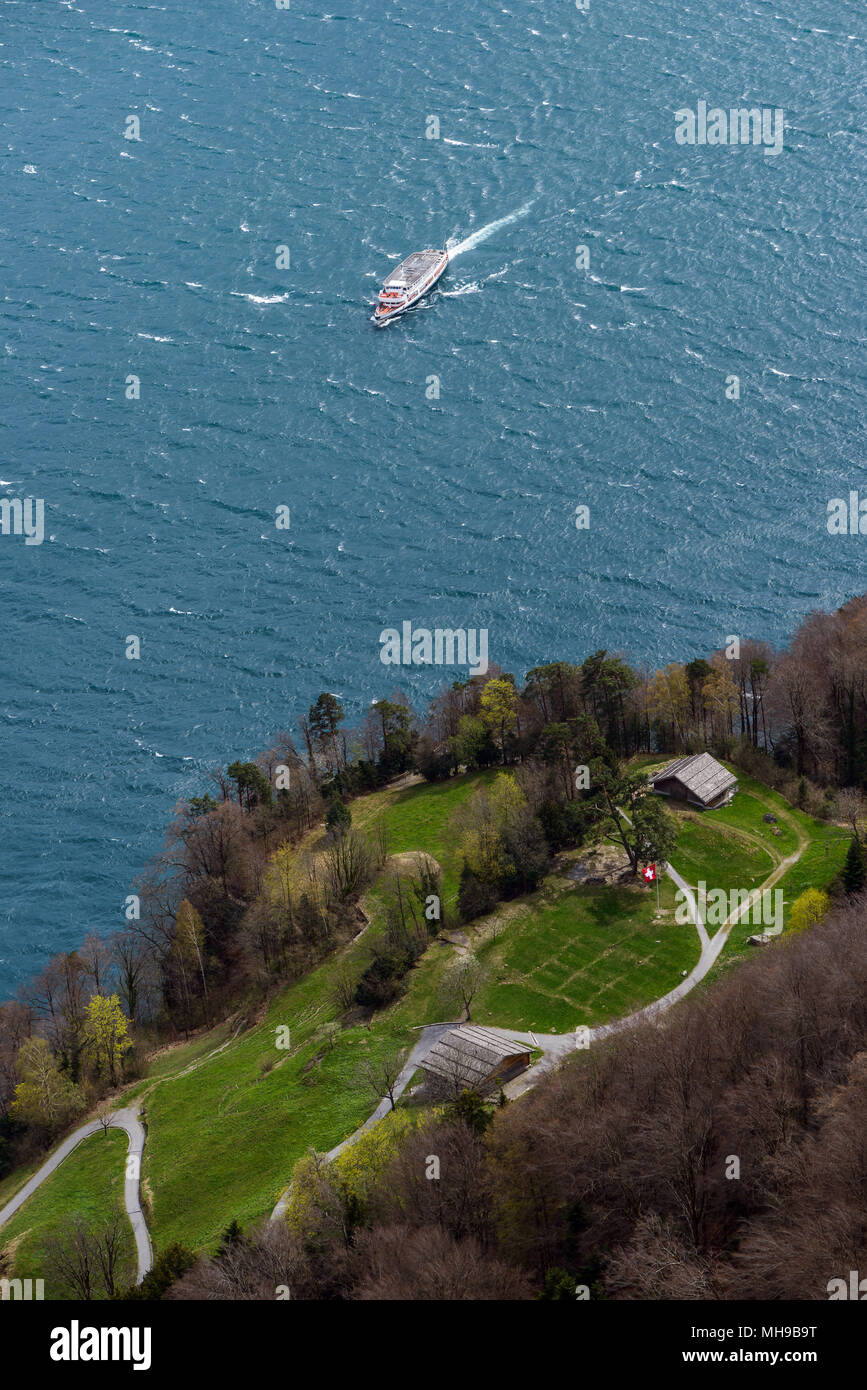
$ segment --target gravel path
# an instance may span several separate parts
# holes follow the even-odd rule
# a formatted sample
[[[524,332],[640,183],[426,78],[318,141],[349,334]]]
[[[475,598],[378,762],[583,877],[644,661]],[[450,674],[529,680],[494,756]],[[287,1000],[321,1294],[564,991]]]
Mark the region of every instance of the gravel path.
[[[140,1204],[140,1175],[145,1137],[145,1132],[135,1109],[125,1108],[113,1112],[109,1127],[122,1129],[128,1134],[129,1143],[125,1172],[135,1174],[125,1178],[124,1193],[125,1205],[133,1230],[137,1251],[137,1283],[140,1283],[152,1265],[152,1249],[148,1229]],[[97,1120],[80,1127],[63,1142],[37,1172],[0,1211],[0,1229],[16,1213],[27,1199],[76,1147],[85,1139],[102,1131],[102,1123]],[[130,1157],[134,1157],[137,1162],[130,1164]]]

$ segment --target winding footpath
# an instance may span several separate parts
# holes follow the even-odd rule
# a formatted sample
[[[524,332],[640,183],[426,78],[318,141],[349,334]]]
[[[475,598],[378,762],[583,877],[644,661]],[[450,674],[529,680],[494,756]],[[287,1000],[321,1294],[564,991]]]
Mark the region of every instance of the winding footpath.
[[[418,1066],[439,1038],[456,1026],[455,1022],[441,1022],[423,1026],[419,1038],[413,1047],[395,1083],[392,1092],[395,1102],[405,1089]],[[355,1131],[324,1155],[328,1161],[332,1160],[381,1120],[392,1109],[390,1100],[387,1095],[379,1103],[369,1118]],[[282,1219],[285,1215],[291,1188],[291,1183],[281,1195],[270,1217],[271,1222]]]
[[[583,1041],[588,1044],[658,1018],[686,996],[706,976],[718,959],[735,924],[751,911],[756,899],[773,886],[799,859],[809,841],[798,832],[795,822],[790,822],[798,835],[799,842],[796,851],[786,858],[779,858],[772,872],[726,919],[711,939],[701,915],[693,890],[671,864],[665,864],[665,872],[684,896],[700,942],[699,959],[691,971],[667,994],[623,1018],[587,1030]],[[576,1033],[550,1034],[524,1032],[485,1025],[486,1029],[501,1037],[527,1045],[542,1052],[540,1059],[503,1088],[511,1099],[525,1093],[576,1049]],[[459,1024],[454,1022],[429,1025],[423,1029],[399,1077],[394,1094],[397,1099],[426,1055],[442,1035]],[[326,1155],[329,1160],[353,1143],[392,1108],[386,1097],[362,1126]],[[290,1189],[286,1188],[274,1210],[270,1220],[280,1219],[285,1213]]]
[[[710,938],[691,887],[669,863],[664,870],[684,896],[699,939],[700,953],[696,965],[670,992],[646,1006],[618,1020],[587,1030],[583,1040],[589,1044],[643,1023],[655,1021],[689,993],[705,977],[719,958],[734,925],[752,910],[755,900],[772,887],[798,860],[809,842],[793,821],[789,822],[798,834],[798,848],[786,858],[779,858],[772,872],[722,924]],[[145,1134],[136,1110],[129,1108],[114,1112],[109,1126],[122,1128],[130,1138],[126,1170],[136,1175],[125,1179],[125,1205],[133,1230],[137,1247],[138,1284],[152,1266],[153,1256],[149,1233],[140,1203],[140,1180]],[[540,1034],[490,1027],[491,1032],[542,1051],[539,1060],[504,1088],[511,1099],[531,1089],[543,1076],[577,1048],[575,1034]],[[102,1128],[101,1121],[93,1121],[79,1128],[63,1142],[40,1169],[0,1211],[0,1229],[79,1143]],[[392,1090],[397,1100],[428,1053],[443,1034],[458,1025],[454,1022],[441,1022],[423,1026]],[[391,1100],[385,1096],[364,1124],[326,1154],[330,1161],[380,1121],[391,1109]],[[285,1216],[291,1185],[284,1190],[271,1215],[272,1222]],[[212,1053],[186,1070],[193,1070],[216,1053]],[[238,1033],[234,1035],[215,1052],[223,1051]],[[131,1155],[138,1160],[130,1165]]]
[[[139,1119],[138,1109],[127,1108],[114,1111],[108,1127],[124,1129],[129,1139],[125,1170],[124,1198],[126,1211],[133,1229],[137,1253],[137,1283],[140,1284],[152,1265],[152,1248],[145,1218],[140,1205],[140,1176],[145,1138],[145,1131]],[[26,1200],[77,1146],[85,1139],[103,1130],[103,1122],[96,1120],[83,1125],[64,1140],[38,1171],[0,1211],[0,1228],[13,1217]]]

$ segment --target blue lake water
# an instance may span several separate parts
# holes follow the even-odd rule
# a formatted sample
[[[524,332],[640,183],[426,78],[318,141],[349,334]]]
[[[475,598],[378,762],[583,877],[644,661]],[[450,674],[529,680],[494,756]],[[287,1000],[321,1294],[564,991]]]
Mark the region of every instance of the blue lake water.
[[[303,0],[158,4],[9,2],[1,13],[0,497],[46,499],[45,543],[1,535],[0,999],[55,952],[122,925],[122,904],[178,798],[201,789],[207,768],[258,751],[326,688],[341,694],[353,718],[396,684],[378,657],[384,626],[487,627],[492,659],[520,675],[543,659],[581,658],[602,644],[646,661],[686,660],[737,633],[782,641],[809,609],[834,606],[865,588],[864,538],[827,535],[826,501],[864,483],[864,11],[860,0],[689,0],[592,0],[587,14],[565,1],[347,3],[326,15]],[[367,320],[381,279],[409,251],[459,240],[532,202],[530,210],[459,256],[426,306],[380,333]],[[784,109],[784,150],[678,145],[673,112],[702,102]],[[401,681],[420,705],[453,671],[423,669]],[[125,659],[127,636],[141,638],[141,660]],[[740,401],[724,396],[729,375],[741,377]],[[292,509],[288,532],[273,523],[279,505]],[[573,525],[580,504],[590,506],[590,530]],[[139,117],[140,140],[124,139],[129,115]],[[140,378],[140,400],[125,399],[128,376]],[[289,247],[290,268],[277,269],[277,247]]]

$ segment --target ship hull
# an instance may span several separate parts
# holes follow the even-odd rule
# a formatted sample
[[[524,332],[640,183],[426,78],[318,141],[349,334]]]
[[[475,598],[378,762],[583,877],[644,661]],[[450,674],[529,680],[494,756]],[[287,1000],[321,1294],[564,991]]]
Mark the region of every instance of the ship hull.
[[[373,316],[373,321],[377,327],[386,327],[391,322],[404,315],[430,293],[442,276],[448,265],[448,250],[441,252],[438,260],[423,268],[417,281],[409,286],[405,299],[394,307],[385,308],[379,302]],[[396,280],[410,263],[417,258],[421,258],[431,253],[415,253],[413,257],[408,258],[386,282],[384,289],[387,289],[392,280]]]

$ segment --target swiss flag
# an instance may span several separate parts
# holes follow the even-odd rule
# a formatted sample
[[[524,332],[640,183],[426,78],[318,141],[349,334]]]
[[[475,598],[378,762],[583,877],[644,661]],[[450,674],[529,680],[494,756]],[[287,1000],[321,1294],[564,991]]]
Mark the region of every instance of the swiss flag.
[[[655,880],[656,876],[656,864],[650,864],[644,867],[643,873],[644,879],[648,883]]]

